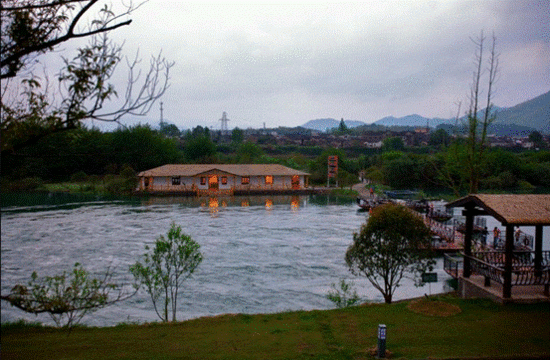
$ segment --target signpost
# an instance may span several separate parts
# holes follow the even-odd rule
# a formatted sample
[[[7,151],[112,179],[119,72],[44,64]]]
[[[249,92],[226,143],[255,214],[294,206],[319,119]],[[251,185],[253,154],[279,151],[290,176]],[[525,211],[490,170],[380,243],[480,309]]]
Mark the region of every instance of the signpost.
[[[422,282],[425,283],[429,283],[429,288],[430,294],[431,296],[431,283],[433,282],[437,282],[438,280],[437,273],[423,273],[422,276]]]

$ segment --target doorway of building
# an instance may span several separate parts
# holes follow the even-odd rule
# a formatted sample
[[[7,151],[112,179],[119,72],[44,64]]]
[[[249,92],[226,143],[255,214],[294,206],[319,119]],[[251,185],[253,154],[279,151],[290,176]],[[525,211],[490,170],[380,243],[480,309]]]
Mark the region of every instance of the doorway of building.
[[[292,187],[293,190],[297,190],[300,189],[300,180],[298,175],[294,175],[296,176],[293,176],[291,181]]]
[[[219,188],[218,176],[216,175],[210,175],[209,178],[209,190],[218,190]]]

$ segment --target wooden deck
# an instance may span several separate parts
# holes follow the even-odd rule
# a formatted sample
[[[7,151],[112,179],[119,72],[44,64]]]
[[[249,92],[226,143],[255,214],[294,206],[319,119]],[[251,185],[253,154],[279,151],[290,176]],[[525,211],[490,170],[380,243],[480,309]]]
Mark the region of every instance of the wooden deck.
[[[460,269],[458,278],[459,282],[459,292],[462,297],[469,298],[476,297],[489,298],[498,303],[506,304],[507,303],[531,303],[546,302],[550,303],[550,297],[545,292],[545,285],[540,285],[512,286],[511,298],[505,298],[502,296],[503,292],[503,288],[502,284],[492,281],[489,286],[485,286],[485,277],[483,276],[474,274],[467,278],[462,277],[462,272]]]

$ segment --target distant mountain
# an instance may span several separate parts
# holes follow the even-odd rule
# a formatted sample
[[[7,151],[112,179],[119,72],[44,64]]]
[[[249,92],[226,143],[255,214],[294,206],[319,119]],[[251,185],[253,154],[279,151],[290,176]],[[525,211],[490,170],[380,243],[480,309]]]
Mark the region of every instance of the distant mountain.
[[[423,127],[428,126],[434,128],[442,124],[450,124],[454,121],[449,119],[432,118],[428,118],[421,116],[417,114],[413,114],[398,118],[392,116],[386,117],[375,122],[374,124],[386,126],[406,126]]]
[[[507,109],[503,109],[497,113],[495,124],[514,124],[536,129],[540,132],[546,133],[550,133],[550,91],[537,97]]]
[[[503,108],[495,107],[498,116],[489,131],[498,135],[528,134],[536,129],[543,133],[550,133],[550,90],[549,92],[510,108]],[[391,116],[386,117],[374,122],[375,125],[388,126],[402,126],[423,127],[427,125],[433,128],[443,125],[454,125],[456,119],[427,118],[417,114],[413,114],[398,118]],[[321,131],[338,127],[340,122],[339,120],[330,118],[307,121],[302,127]],[[346,125],[351,128],[366,125],[363,121],[345,120]],[[482,109],[480,116],[484,113]],[[464,116],[461,120],[465,120]]]
[[[322,119],[311,120],[301,126],[308,129],[320,131],[326,131],[335,128],[339,127],[340,121],[332,118],[328,118]],[[360,121],[350,120],[343,120],[347,127],[352,128],[360,126],[366,125],[366,123]]]
[[[514,124],[503,124],[496,122],[491,124],[488,130],[488,134],[493,134],[499,136],[520,136],[518,137],[530,136],[528,135],[537,129],[533,129],[535,128]]]

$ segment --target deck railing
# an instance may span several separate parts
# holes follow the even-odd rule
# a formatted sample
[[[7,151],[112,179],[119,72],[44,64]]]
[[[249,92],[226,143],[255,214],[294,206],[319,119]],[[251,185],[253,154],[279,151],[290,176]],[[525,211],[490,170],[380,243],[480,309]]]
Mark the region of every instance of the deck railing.
[[[512,264],[512,285],[546,285],[550,284],[550,251],[543,251],[539,267],[535,263],[535,252],[529,251],[518,251],[513,253]],[[470,260],[471,272],[486,277],[486,283],[488,279],[502,284],[504,283],[505,253],[496,251],[491,251],[487,252],[477,252],[468,257]]]
[[[458,278],[460,274],[459,271],[461,271],[463,267],[463,257],[452,256],[449,254],[444,254],[444,271],[454,278]]]

